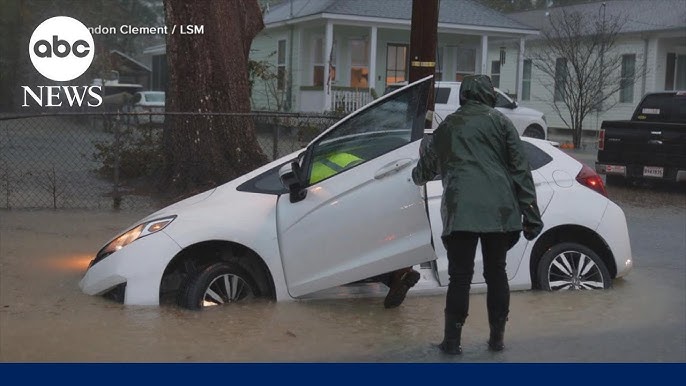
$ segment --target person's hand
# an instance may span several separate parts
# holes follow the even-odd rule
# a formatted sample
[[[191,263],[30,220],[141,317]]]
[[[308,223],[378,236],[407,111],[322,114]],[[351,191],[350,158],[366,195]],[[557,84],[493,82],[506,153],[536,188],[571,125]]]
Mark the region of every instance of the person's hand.
[[[530,241],[534,239],[540,234],[542,230],[542,226],[537,224],[531,223],[525,220],[523,224],[523,233],[525,238]]]
[[[429,151],[429,148],[433,145],[431,137],[427,136],[423,136],[425,137],[420,141],[419,152],[420,157],[425,157],[427,152]]]

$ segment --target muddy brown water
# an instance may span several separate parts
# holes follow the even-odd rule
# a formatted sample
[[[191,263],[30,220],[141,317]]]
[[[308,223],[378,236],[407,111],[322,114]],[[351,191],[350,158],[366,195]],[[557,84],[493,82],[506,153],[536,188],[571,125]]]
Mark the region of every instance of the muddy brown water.
[[[686,205],[682,193],[640,191],[616,188],[611,191],[627,214],[636,266],[628,278],[615,281],[613,289],[606,291],[555,293],[526,291],[512,292],[511,314],[506,336],[507,350],[495,355],[486,350],[487,329],[484,294],[472,294],[470,314],[463,335],[464,356],[446,359],[434,346],[442,338],[444,294],[424,295],[411,293],[400,308],[386,311],[382,305],[384,290],[370,288],[366,297],[350,299],[323,299],[280,303],[261,301],[193,312],[173,307],[130,307],[81,293],[77,285],[93,253],[112,235],[142,217],[141,213],[33,211],[0,211],[0,361],[119,362],[330,362],[334,361],[375,362],[433,362],[456,361],[541,362],[686,361],[686,240]]]

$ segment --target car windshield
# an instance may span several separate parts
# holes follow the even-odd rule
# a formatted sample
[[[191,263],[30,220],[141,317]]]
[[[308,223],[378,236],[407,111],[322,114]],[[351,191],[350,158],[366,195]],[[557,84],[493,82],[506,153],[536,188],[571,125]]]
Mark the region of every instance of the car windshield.
[[[149,93],[145,93],[145,100],[148,102],[165,102],[165,93],[163,92],[151,92]]]

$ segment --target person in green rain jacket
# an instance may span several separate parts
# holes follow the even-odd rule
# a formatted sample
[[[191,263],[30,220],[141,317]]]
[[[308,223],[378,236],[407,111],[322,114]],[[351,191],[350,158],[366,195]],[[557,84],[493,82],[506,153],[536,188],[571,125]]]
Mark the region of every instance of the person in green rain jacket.
[[[484,75],[466,76],[460,87],[461,107],[445,119],[434,132],[432,139],[425,138],[420,145],[420,158],[412,173],[414,184],[422,185],[438,176],[442,179],[444,190],[441,206],[443,226],[442,238],[448,254],[450,281],[446,298],[445,317],[445,337],[439,348],[449,354],[460,354],[462,350],[460,344],[462,327],[468,315],[470,284],[472,280],[477,241],[481,241],[485,278],[487,285],[487,306],[491,335],[488,343],[490,350],[499,351],[503,349],[504,331],[509,311],[509,286],[505,267],[507,250],[515,244],[522,229],[526,238],[531,240],[541,232],[543,225],[536,201],[536,195],[529,165],[518,133],[510,120],[494,108],[496,97],[490,78]]]

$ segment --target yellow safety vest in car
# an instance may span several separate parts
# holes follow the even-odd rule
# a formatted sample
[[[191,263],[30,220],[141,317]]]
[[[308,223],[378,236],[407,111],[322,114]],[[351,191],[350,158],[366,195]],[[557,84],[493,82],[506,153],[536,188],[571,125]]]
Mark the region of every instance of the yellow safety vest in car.
[[[335,153],[315,161],[312,167],[312,172],[310,178],[310,183],[313,184],[336,174],[346,168],[363,161],[362,159],[354,155],[347,153]]]

